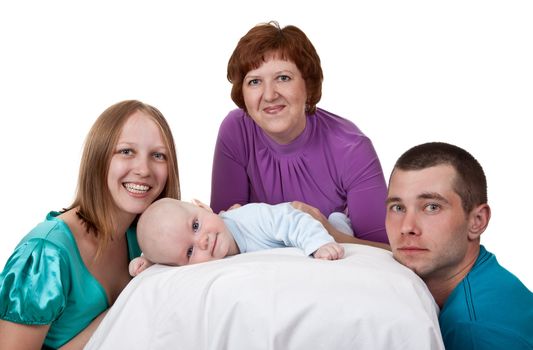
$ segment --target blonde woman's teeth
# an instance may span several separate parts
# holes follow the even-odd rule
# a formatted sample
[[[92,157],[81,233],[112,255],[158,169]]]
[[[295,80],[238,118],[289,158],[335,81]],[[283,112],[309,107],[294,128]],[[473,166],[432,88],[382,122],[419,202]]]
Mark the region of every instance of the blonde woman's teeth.
[[[149,190],[150,187],[146,185],[143,185],[131,183],[127,183],[123,185],[129,192],[136,193],[143,193]]]

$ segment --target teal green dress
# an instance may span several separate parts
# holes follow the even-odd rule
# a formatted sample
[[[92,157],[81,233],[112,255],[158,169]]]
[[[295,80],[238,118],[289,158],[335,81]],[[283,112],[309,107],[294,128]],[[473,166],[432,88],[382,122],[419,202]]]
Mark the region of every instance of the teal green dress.
[[[72,233],[64,221],[58,218],[59,212],[52,212],[47,215],[46,220],[35,227],[18,245],[0,275],[0,319],[28,325],[51,325],[44,342],[45,346],[55,348],[62,346],[87,326],[92,320],[109,307],[106,292],[100,283],[93,277],[84,264]],[[127,238],[130,261],[141,254],[137,241],[135,229],[131,227],[127,232]]]

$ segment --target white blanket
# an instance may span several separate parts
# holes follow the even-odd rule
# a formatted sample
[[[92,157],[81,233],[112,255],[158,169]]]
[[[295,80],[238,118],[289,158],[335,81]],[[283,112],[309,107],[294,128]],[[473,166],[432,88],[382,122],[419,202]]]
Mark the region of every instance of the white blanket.
[[[131,281],[106,316],[88,344],[86,349],[238,349],[336,349],[387,349],[444,349],[437,320],[438,308],[424,283],[412,272],[395,261],[390,253],[381,249],[345,243],[346,258],[336,261],[324,261],[307,257],[297,248],[285,248],[242,254],[217,261],[183,267],[153,266]]]

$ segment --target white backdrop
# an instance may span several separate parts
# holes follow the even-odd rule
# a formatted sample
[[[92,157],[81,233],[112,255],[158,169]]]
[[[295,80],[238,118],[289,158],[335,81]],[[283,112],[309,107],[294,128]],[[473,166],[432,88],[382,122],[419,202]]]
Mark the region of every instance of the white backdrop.
[[[271,1],[267,2],[235,1],[50,1],[3,1],[0,5],[0,152],[2,164],[0,182],[4,188],[0,203],[0,266],[4,264],[17,242],[50,211],[69,205],[74,193],[81,150],[85,136],[97,116],[110,105],[123,99],[138,99],[157,106],[170,122],[177,144],[183,198],[209,201],[212,153],[219,123],[234,105],[229,96],[230,86],[226,79],[226,63],[239,38],[257,23],[275,19],[282,25],[294,24],[304,30],[314,44],[322,60],[325,77],[321,107],[352,120],[374,141],[387,178],[397,157],[410,146],[427,141],[445,141],[459,145],[472,152],[485,168],[489,184],[489,201],[493,210],[492,220],[481,241],[498,257],[499,261],[533,289],[531,246],[533,233],[529,223],[529,200],[533,198],[531,154],[531,127],[527,126],[533,114],[533,5],[529,0],[439,1]]]

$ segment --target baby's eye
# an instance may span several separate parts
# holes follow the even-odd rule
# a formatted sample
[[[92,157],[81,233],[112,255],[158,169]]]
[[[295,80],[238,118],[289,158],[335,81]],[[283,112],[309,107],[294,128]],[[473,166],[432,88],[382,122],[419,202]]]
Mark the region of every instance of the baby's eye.
[[[200,226],[199,225],[199,221],[196,219],[195,219],[192,224],[192,228],[194,232],[197,232]]]
[[[193,251],[193,247],[191,247],[187,250],[187,254],[186,252],[188,258],[190,258],[192,255]]]

